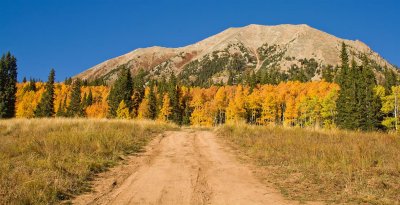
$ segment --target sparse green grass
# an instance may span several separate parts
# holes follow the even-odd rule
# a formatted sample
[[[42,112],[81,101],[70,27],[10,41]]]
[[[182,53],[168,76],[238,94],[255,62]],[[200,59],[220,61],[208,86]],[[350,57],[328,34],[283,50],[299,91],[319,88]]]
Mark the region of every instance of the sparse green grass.
[[[148,121],[101,120],[87,119],[13,119],[0,121],[0,204],[53,204],[77,194],[87,191],[90,187],[88,181],[97,173],[103,171],[117,163],[122,155],[135,153],[140,151],[146,143],[156,135],[166,130],[175,128],[171,125]]]
[[[217,129],[218,134],[229,142],[243,154],[251,159],[259,166],[264,179],[273,183],[289,198],[301,201],[311,201],[316,200],[334,204],[340,203],[361,204],[400,204],[400,136],[381,133],[371,133],[351,132],[334,130],[330,131],[316,131],[297,128],[267,127],[260,127],[245,125],[227,125]]]

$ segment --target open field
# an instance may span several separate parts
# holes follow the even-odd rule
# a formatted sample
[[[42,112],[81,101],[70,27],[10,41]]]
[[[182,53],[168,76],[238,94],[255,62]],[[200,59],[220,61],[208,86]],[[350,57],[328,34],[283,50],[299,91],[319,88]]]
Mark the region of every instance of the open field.
[[[285,195],[291,199],[303,201],[313,200],[336,204],[341,203],[372,204],[400,204],[400,140],[398,136],[380,133],[366,133],[339,131],[314,131],[305,129],[272,127],[258,127],[246,125],[228,125],[218,128],[217,133],[227,141],[243,155],[246,159],[250,158],[257,166],[262,168],[261,175],[264,180],[274,183],[281,191]]]
[[[99,120],[77,119],[14,119],[0,121],[0,204],[51,204],[90,189],[88,181],[97,173],[103,171],[117,163],[124,155],[140,152],[143,146],[156,135],[175,127],[171,125],[148,121]]]
[[[150,121],[66,119],[15,119],[0,121],[0,204],[53,204],[69,198],[75,204],[127,204],[144,203],[177,204],[295,204],[308,201],[312,204],[323,202],[330,204],[344,203],[357,204],[400,204],[400,137],[389,134],[314,130],[277,127],[259,127],[241,124],[235,125],[227,125],[217,128],[214,133],[207,129],[191,128],[178,130],[173,125]],[[236,162],[234,154],[244,159],[244,163]],[[119,162],[123,158],[125,163],[111,168]],[[253,165],[247,167],[249,160]],[[251,172],[256,171],[256,177]],[[96,174],[107,170],[102,174]]]

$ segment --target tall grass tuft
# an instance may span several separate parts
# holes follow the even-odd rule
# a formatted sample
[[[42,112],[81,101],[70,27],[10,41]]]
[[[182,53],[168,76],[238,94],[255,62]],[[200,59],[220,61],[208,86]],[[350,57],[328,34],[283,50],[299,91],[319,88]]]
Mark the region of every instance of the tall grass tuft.
[[[261,127],[246,125],[226,125],[217,129],[218,134],[230,142],[233,146],[252,159],[265,170],[264,178],[273,183],[286,195],[290,198],[302,201],[319,200],[334,203],[379,204],[400,204],[400,137],[393,135],[375,132],[371,133],[353,132],[333,130],[327,131],[277,127]]]
[[[95,173],[101,172],[116,164],[122,155],[139,152],[148,141],[157,134],[174,127],[171,125],[148,121],[109,120],[77,119],[14,119],[0,121],[0,204],[53,204],[90,189],[88,181],[92,178]]]

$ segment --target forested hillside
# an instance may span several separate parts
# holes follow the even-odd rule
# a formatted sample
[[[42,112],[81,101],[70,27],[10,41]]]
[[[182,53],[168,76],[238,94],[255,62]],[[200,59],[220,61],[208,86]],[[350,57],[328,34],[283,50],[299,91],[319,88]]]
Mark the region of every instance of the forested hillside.
[[[363,58],[367,58],[378,83],[383,83],[390,72],[397,72],[392,64],[388,62],[365,44],[357,40],[348,40],[339,38],[306,25],[284,25],[268,26],[252,24],[244,27],[227,29],[217,34],[191,45],[178,48],[151,47],[147,48],[140,48],[121,56],[106,61],[84,71],[74,77],[93,83],[98,82],[114,83],[121,69],[126,68],[134,74],[140,74],[149,78],[158,79],[167,78],[173,73],[179,78],[182,85],[208,87],[213,85],[246,83],[251,78],[254,83],[269,84],[277,84],[281,81],[295,81],[306,82],[324,79],[329,82],[333,81],[337,76],[341,61],[340,55],[342,42],[346,43],[350,59],[354,59],[356,63],[362,64]]]
[[[373,64],[366,56],[361,56],[362,62],[358,64],[348,53],[347,45],[343,43],[340,57],[341,65],[334,75],[329,74],[323,74],[324,78],[320,81],[307,82],[300,77],[304,74],[299,73],[299,78],[290,79],[284,78],[279,78],[279,70],[276,75],[268,73],[262,78],[254,73],[241,81],[229,80],[227,85],[222,84],[207,86],[188,86],[180,75],[176,76],[172,73],[166,78],[157,79],[148,77],[143,70],[133,76],[127,67],[121,67],[114,84],[108,85],[103,82],[92,83],[78,79],[69,79],[62,83],[54,83],[55,71],[51,69],[47,83],[25,80],[17,85],[15,112],[15,116],[27,118],[40,117],[80,117],[99,118],[150,119],[164,121],[170,121],[180,125],[213,126],[221,124],[243,122],[259,125],[279,125],[301,127],[320,127],[329,128],[336,127],[355,130],[388,130],[397,129],[398,121],[398,97],[400,88],[397,73],[391,70],[387,70],[385,81],[378,85]],[[313,71],[313,61],[304,61],[304,66]],[[3,63],[14,58],[9,54],[2,58]]]

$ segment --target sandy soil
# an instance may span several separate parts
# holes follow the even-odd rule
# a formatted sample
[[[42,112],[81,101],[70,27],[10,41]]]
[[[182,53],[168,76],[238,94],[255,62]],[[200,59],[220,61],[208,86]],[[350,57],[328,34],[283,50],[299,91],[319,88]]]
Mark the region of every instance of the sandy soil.
[[[98,176],[93,186],[94,192],[77,197],[72,203],[76,204],[192,204],[216,204],[220,205],[227,204],[298,204],[286,200],[275,190],[266,186],[254,177],[250,168],[236,160],[232,153],[218,143],[216,137],[212,132],[203,131],[184,130],[180,131],[168,132],[152,141],[147,147],[145,152],[137,156],[133,156],[125,160],[125,164],[116,167],[109,171]]]

